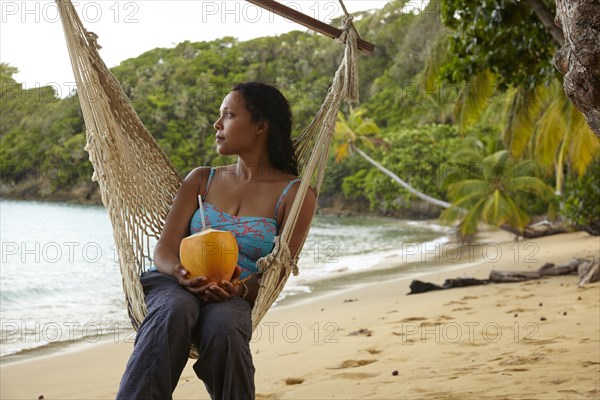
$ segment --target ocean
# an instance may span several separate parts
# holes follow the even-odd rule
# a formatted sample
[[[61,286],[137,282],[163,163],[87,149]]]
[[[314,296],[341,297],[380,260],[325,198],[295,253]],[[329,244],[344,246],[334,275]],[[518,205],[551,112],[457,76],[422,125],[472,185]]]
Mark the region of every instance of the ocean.
[[[127,340],[133,337],[125,306],[117,257],[109,219],[106,210],[101,206],[78,205],[27,201],[0,200],[0,243],[1,247],[0,274],[0,357],[25,356],[29,353],[74,343],[93,343],[111,335],[116,340]],[[316,216],[302,252],[299,265],[301,275],[290,278],[277,303],[288,303],[296,298],[305,297],[326,282],[349,276],[366,276],[373,266],[389,257],[402,255],[403,250],[414,249],[416,244],[428,246],[447,242],[450,235],[448,228],[430,223],[370,217]]]

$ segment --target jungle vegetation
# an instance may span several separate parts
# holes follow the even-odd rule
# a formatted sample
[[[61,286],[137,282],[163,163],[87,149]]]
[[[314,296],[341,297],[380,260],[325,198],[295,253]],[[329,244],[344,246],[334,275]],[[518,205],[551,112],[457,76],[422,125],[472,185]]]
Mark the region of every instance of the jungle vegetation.
[[[374,54],[360,59],[361,104],[342,108],[328,172],[320,198],[321,208],[347,209],[403,217],[438,217],[444,210],[445,219],[458,225],[464,237],[475,232],[480,221],[495,225],[510,224],[518,229],[537,219],[558,218],[589,231],[598,226],[598,203],[587,200],[600,197],[597,179],[599,143],[580,114],[562,92],[560,75],[550,63],[558,45],[526,2],[452,1],[431,2],[419,13],[407,12],[404,0],[391,1],[382,9],[355,13],[355,25],[363,37],[378,46]],[[291,101],[295,117],[295,131],[297,135],[318,110],[341,58],[341,44],[315,34],[298,31],[241,42],[230,36],[208,42],[182,42],[171,48],[157,48],[123,62],[112,70],[130,98],[137,113],[183,176],[197,166],[232,162],[217,155],[214,148],[214,122],[223,97],[236,82],[258,80],[277,85]],[[52,197],[53,193],[93,197],[92,168],[83,149],[87,140],[76,94],[59,99],[51,86],[25,90],[14,78],[17,68],[4,62],[0,66],[2,117],[0,121],[0,167],[3,196]],[[360,155],[364,153],[413,189],[409,190]],[[431,203],[417,192],[439,201]],[[542,1],[552,12],[553,2]]]

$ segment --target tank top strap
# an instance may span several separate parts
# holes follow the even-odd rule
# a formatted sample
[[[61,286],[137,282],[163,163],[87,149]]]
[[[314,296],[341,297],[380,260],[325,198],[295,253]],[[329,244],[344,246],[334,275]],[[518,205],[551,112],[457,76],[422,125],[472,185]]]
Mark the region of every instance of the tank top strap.
[[[277,217],[278,211],[287,193],[294,184],[301,181],[300,179],[296,179],[291,181],[290,181],[286,187],[285,187],[278,200],[276,205],[274,215],[274,219],[277,220]]]
[[[216,169],[215,167],[212,167],[209,175],[204,193],[202,196],[205,199],[207,195],[215,173]]]

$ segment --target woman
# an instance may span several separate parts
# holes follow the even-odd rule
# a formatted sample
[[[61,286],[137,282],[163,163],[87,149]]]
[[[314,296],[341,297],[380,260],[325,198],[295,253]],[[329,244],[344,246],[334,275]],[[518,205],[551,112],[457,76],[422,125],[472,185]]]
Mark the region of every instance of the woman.
[[[257,259],[271,252],[274,238],[285,224],[299,184],[296,160],[291,140],[292,117],[289,103],[277,89],[265,84],[252,82],[236,85],[223,101],[218,119],[215,123],[217,152],[222,155],[238,155],[238,163],[218,168],[198,167],[188,175],[179,189],[154,252],[155,270],[143,273],[141,280],[146,298],[148,313],[137,334],[134,351],[129,361],[119,389],[117,399],[169,399],[186,364],[191,342],[197,346],[200,356],[194,367],[197,376],[203,380],[212,399],[254,399],[254,369],[249,344],[252,335],[251,310],[259,285],[255,275]],[[202,224],[197,200],[198,194],[203,196],[207,224],[216,229],[233,231],[239,246],[239,262],[231,282],[241,278],[251,277],[244,285],[236,285],[227,281],[207,283],[206,277],[189,278],[187,270],[179,263],[178,253],[181,239],[201,229]],[[305,199],[290,241],[291,256],[296,255],[308,229],[315,210],[316,194],[309,190]]]

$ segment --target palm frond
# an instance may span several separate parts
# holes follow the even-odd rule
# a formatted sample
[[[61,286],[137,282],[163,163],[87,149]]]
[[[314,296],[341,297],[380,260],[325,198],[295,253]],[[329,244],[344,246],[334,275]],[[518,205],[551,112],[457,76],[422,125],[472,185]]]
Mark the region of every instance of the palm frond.
[[[529,223],[530,217],[519,207],[517,205],[512,198],[506,196],[505,200],[509,210],[508,213],[510,217],[507,221],[507,223],[521,231],[523,231],[524,227]]]
[[[507,168],[503,175],[503,179],[509,179],[523,177],[527,176],[534,177],[538,176],[538,171],[537,164],[532,160],[526,159],[528,160],[524,160],[516,162]]]
[[[512,162],[509,152],[506,150],[501,150],[485,158],[482,162],[481,168],[482,174],[482,179],[489,181],[496,181],[500,180],[503,172]]]
[[[484,197],[493,190],[494,186],[489,182],[481,180],[465,180],[451,184],[448,188],[448,196],[452,201],[453,205],[467,208],[470,207],[472,202],[477,201],[479,197]]]
[[[350,146],[350,142],[346,142],[337,148],[337,150],[335,153],[335,162],[338,163],[342,162],[344,160],[348,157],[349,153]]]
[[[455,223],[460,217],[466,214],[466,210],[464,208],[458,207],[454,205],[446,209],[441,213],[440,218],[442,222],[450,225]]]
[[[362,136],[357,136],[357,142],[371,150],[375,150],[376,148],[376,141],[371,139],[373,139],[373,138]]]
[[[434,92],[436,85],[438,81],[440,68],[446,64],[450,54],[447,49],[449,48],[449,35],[442,35],[436,42],[432,48],[426,61],[424,69],[419,77],[420,83],[425,85],[426,91],[429,93]]]
[[[482,219],[486,222],[491,224],[498,225],[496,221],[501,221],[500,224],[504,222],[508,218],[506,215],[506,209],[502,203],[502,196],[499,190],[497,188],[490,197],[486,199],[482,208]]]
[[[518,177],[502,182],[503,186],[509,191],[514,193],[519,192],[535,194],[539,197],[544,199],[549,197],[552,193],[552,189],[542,180],[536,177],[532,176],[521,176],[523,177]]]
[[[586,170],[595,157],[600,156],[600,140],[593,132],[590,128],[581,112],[573,105],[570,110],[571,114],[571,131],[577,134],[572,134],[569,144],[568,159],[571,170],[581,176]]]
[[[483,158],[480,151],[474,149],[468,148],[460,149],[450,156],[450,161],[458,163],[475,163],[482,162]]]
[[[459,122],[459,127],[461,134],[474,125],[479,119],[482,113],[487,107],[495,96],[496,86],[496,80],[494,75],[490,70],[485,70],[478,73],[474,76],[461,88],[458,101],[456,102],[455,113]]]
[[[367,136],[374,136],[380,133],[380,129],[379,128],[372,120],[368,119],[363,121],[362,122],[362,123],[356,127],[356,133],[360,135]]]
[[[564,94],[562,88],[558,88],[558,82],[550,83],[547,93],[550,97],[544,100],[544,109],[540,115],[538,122],[539,128],[536,133],[534,141],[534,146],[535,150],[534,157],[542,166],[551,169],[555,163],[558,150],[568,131],[567,122],[564,114],[569,107],[569,101]]]
[[[351,127],[345,122],[337,121],[334,130],[334,140],[342,141],[351,140],[355,140],[355,134]]]
[[[519,87],[520,88],[512,88],[507,91],[507,99],[505,108],[503,114],[505,123],[503,133],[503,142],[513,157],[518,158],[522,157],[536,128],[536,120],[540,110],[539,93]]]
[[[461,238],[467,237],[473,235],[477,232],[477,228],[480,221],[481,212],[484,206],[485,202],[485,198],[477,202],[473,207],[469,209],[467,213],[459,225],[458,230]]]

